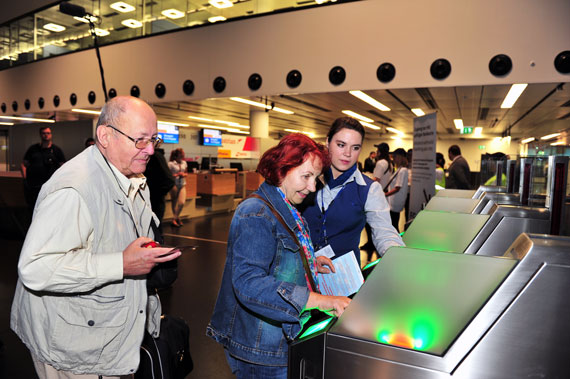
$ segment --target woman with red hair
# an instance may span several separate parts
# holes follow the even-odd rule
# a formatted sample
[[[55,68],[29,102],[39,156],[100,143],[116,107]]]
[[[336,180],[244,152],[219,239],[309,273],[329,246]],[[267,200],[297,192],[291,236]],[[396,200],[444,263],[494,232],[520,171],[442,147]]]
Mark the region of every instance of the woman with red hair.
[[[285,137],[277,145],[264,153],[256,170],[266,179],[256,192],[239,205],[232,220],[229,234],[226,263],[221,286],[213,315],[206,333],[224,346],[228,362],[233,373],[239,378],[287,378],[287,365],[288,343],[298,335],[304,322],[310,317],[310,309],[316,308],[339,317],[351,300],[346,297],[321,295],[318,291],[320,273],[335,272],[332,263],[327,257],[315,258],[307,226],[296,208],[308,194],[315,191],[316,178],[329,163],[328,154],[324,146],[301,134],[293,134]]]

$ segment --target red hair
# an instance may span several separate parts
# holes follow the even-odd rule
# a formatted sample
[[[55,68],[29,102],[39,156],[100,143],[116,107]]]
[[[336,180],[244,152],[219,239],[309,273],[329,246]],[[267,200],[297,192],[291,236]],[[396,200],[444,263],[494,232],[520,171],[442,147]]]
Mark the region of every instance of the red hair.
[[[271,148],[263,154],[257,167],[257,171],[263,176],[268,183],[275,186],[279,186],[289,171],[301,165],[308,159],[318,159],[321,163],[323,170],[330,165],[330,160],[328,152],[325,146],[312,140],[312,139],[301,133],[295,133],[287,136],[282,139],[277,146]]]

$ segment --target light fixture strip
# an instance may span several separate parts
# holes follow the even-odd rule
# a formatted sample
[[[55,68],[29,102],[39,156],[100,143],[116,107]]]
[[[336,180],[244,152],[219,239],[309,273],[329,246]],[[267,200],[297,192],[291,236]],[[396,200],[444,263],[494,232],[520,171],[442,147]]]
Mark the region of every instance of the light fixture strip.
[[[373,123],[374,121],[374,120],[359,114],[350,110],[342,110],[342,114],[343,113],[364,122]]]
[[[403,136],[404,134],[404,133],[392,127],[386,127],[385,129],[391,132],[398,134],[399,136]]]
[[[559,141],[557,142],[552,143],[549,145],[554,146],[565,145],[565,142],[563,141]]]
[[[90,110],[75,108],[71,110],[73,111],[72,112],[82,113],[89,114],[99,115],[102,112],[94,110]]]
[[[541,140],[547,140],[552,139],[559,136],[562,133],[554,133],[552,134],[546,135],[542,137],[541,136]]]
[[[190,125],[188,124],[175,122],[171,122],[158,120],[157,123],[159,123],[169,125],[178,126],[187,127]]]
[[[521,140],[521,143],[524,144],[526,144],[534,141],[537,139],[534,137],[531,137]]]
[[[250,100],[238,97],[231,97],[230,100],[262,108],[269,110],[271,110],[282,113],[289,114],[295,114],[292,111],[277,107],[272,107],[269,105],[264,104],[260,102],[257,102]]]
[[[14,123],[8,122],[0,122],[0,125],[14,125]]]
[[[350,94],[369,104],[374,107],[382,111],[390,111],[391,109],[370,96],[359,90],[352,90],[354,91],[349,91]]]
[[[425,115],[425,112],[420,108],[412,108],[411,110],[416,116],[420,117]]]
[[[454,119],[453,121],[455,125],[456,129],[462,129],[464,127],[463,120],[461,119]]]
[[[527,86],[529,84],[523,83],[521,84],[513,84],[510,89],[505,98],[500,108],[504,109],[511,108],[515,103],[518,99]]]
[[[359,122],[362,124],[362,125],[375,130],[379,130],[382,129],[378,126],[374,125],[373,124],[362,121]]]
[[[55,120],[48,119],[34,118],[25,117],[11,116],[0,116],[0,118],[5,119],[15,120],[26,121],[30,121],[48,123],[55,123]]]

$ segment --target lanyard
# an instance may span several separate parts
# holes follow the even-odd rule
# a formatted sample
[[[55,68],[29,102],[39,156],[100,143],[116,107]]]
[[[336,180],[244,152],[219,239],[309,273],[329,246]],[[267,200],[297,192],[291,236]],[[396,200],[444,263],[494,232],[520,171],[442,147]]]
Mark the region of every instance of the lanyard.
[[[320,245],[319,243],[318,249],[324,247],[328,245],[328,239],[326,229],[326,220],[328,211],[331,207],[334,201],[346,187],[345,183],[329,204],[326,210],[325,211],[324,202],[324,187],[321,193],[321,207],[320,209],[323,215],[322,229],[321,233],[321,237],[319,240]]]

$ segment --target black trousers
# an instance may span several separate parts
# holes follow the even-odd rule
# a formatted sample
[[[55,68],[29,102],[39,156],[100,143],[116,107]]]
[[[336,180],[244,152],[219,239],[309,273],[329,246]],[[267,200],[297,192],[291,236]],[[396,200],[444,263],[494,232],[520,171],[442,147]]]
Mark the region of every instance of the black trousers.
[[[392,222],[392,224],[397,231],[400,232],[398,227],[400,216],[400,212],[396,212],[390,211],[390,215]]]

